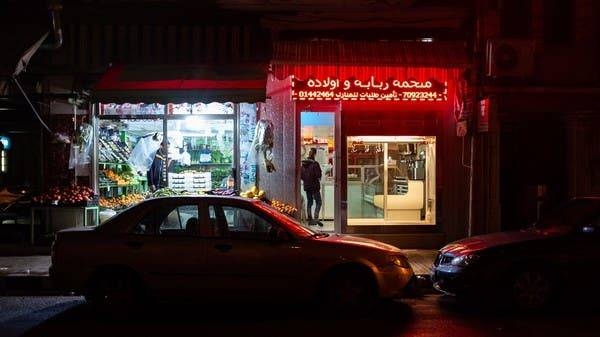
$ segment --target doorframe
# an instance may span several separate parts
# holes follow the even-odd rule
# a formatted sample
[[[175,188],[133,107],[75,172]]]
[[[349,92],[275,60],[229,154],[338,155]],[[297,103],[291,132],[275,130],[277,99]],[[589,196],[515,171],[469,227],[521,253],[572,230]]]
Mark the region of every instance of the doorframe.
[[[340,142],[342,138],[341,125],[341,101],[295,101],[296,120],[298,125],[297,129],[296,153],[300,154],[303,140],[301,130],[302,126],[301,121],[301,114],[303,111],[328,112],[334,113],[334,179],[333,183],[334,191],[333,209],[334,213],[334,232],[341,233],[341,224],[343,219],[341,218],[340,203],[341,197],[340,188],[346,180],[341,181],[342,177],[341,158],[341,151],[342,147]],[[302,195],[303,191],[300,187],[300,162],[298,162],[297,177],[296,181],[298,193],[296,197],[299,205],[302,207]]]

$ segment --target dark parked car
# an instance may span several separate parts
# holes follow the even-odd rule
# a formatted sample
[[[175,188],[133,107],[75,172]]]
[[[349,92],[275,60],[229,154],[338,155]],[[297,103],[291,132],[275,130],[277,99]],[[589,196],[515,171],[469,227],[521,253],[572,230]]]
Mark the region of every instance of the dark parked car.
[[[517,308],[528,311],[537,311],[547,306],[557,299],[581,295],[595,285],[588,284],[597,280],[600,273],[600,197],[578,197],[567,202],[543,217],[531,227],[519,231],[501,232],[470,237],[450,243],[440,249],[432,269],[432,280],[435,288],[443,293],[468,298],[503,300]]]
[[[363,238],[314,231],[262,201],[234,196],[215,196],[203,195],[154,198],[146,200],[118,214],[97,227],[61,230],[57,234],[52,249],[52,264],[50,272],[56,286],[85,295],[87,300],[102,309],[112,310],[122,309],[149,297],[155,298],[186,299],[192,296],[213,297],[220,298],[261,297],[293,299],[318,299],[325,308],[329,307],[359,312],[377,299],[400,296],[414,275],[406,256],[396,247],[380,242]]]

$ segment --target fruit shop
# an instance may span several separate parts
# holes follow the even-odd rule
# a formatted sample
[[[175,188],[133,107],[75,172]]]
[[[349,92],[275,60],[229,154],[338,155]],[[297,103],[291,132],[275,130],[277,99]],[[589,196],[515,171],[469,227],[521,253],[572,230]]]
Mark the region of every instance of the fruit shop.
[[[225,68],[196,66],[177,67],[169,66],[128,66],[112,66],[100,80],[92,94],[93,131],[96,139],[91,173],[92,187],[99,195],[99,206],[105,210],[118,211],[149,196],[158,195],[214,193],[232,193],[229,191],[251,191],[256,184],[257,174],[255,153],[251,150],[255,137],[258,115],[265,99],[266,69],[260,66],[229,66]],[[151,174],[153,162],[160,153],[161,160],[160,185],[155,182]],[[260,197],[265,197],[264,190]]]

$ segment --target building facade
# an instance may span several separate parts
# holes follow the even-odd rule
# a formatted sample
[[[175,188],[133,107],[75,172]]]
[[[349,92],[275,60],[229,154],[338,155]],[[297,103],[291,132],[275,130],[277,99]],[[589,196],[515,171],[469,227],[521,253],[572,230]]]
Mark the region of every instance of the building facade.
[[[40,38],[40,32],[51,32],[42,47],[33,53],[17,80],[34,101],[35,114],[11,78],[14,59],[3,60],[2,95],[2,133],[14,136],[7,173],[2,176],[14,185],[27,180],[35,191],[42,191],[50,182],[71,183],[77,174],[68,168],[69,147],[56,141],[54,132],[74,137],[78,126],[93,119],[89,95],[110,64],[167,65],[196,64],[226,65],[253,62],[273,66],[264,107],[257,109],[257,119],[272,120],[275,132],[274,163],[278,171],[268,172],[257,165],[257,183],[278,198],[302,208],[302,194],[298,162],[307,146],[323,149],[320,159],[331,183],[322,186],[326,202],[322,216],[337,219],[332,230],[393,240],[404,247],[433,247],[467,235],[517,228],[535,220],[541,212],[572,196],[600,192],[600,151],[598,138],[600,79],[598,62],[599,4],[590,0],[563,1],[545,0],[484,1],[459,1],[447,6],[445,1],[355,2],[341,6],[335,1],[317,1],[309,8],[285,2],[263,7],[260,2],[222,1],[217,5],[181,1],[178,5],[153,2],[144,7],[107,2],[68,2],[60,12],[14,4],[3,14],[3,24],[27,32],[15,45],[18,61]],[[377,87],[392,78],[424,84],[432,76],[446,83],[447,95],[445,101],[384,102],[367,95],[390,94]],[[380,41],[401,45],[409,41],[433,41],[433,45],[449,43],[466,54],[458,61],[444,53],[433,53],[414,48],[397,53],[405,58],[387,59],[381,50],[344,47]],[[424,225],[394,223],[393,218],[410,214],[376,206],[386,204],[396,192],[410,194],[416,180],[423,181],[423,198],[418,217]],[[318,99],[309,87],[309,79],[326,81],[359,80],[366,99]],[[310,42],[337,43],[336,51],[311,46]],[[19,156],[17,148],[34,148],[38,156]],[[362,218],[391,223],[366,226],[356,224]],[[436,137],[434,155],[424,144]],[[351,202],[356,194],[361,205],[364,201],[371,209]],[[431,73],[430,58],[441,71]],[[365,91],[368,82],[379,91]],[[61,36],[51,27],[59,23]],[[337,72],[326,71],[326,67],[336,67]],[[50,14],[61,14],[58,22]],[[49,128],[39,125],[40,118]]]

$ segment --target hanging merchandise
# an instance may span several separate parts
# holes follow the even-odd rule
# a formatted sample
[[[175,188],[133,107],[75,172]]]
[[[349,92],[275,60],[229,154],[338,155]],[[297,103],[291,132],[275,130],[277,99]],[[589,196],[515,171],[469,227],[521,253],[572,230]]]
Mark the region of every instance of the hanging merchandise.
[[[272,163],[273,155],[272,149],[273,147],[273,125],[271,121],[264,119],[260,119],[257,123],[255,131],[255,136],[253,142],[253,148],[254,150],[262,153],[266,170],[270,173],[276,171],[274,164]]]
[[[146,172],[150,168],[155,152],[159,149],[162,138],[162,134],[156,133],[150,133],[140,138],[134,147],[127,161],[134,169],[137,172]]]
[[[93,140],[93,128],[90,124],[84,123],[75,128],[75,135],[72,142],[70,140],[70,146],[69,169],[75,169],[75,176],[88,176],[90,173],[89,163],[90,164],[92,160]]]

